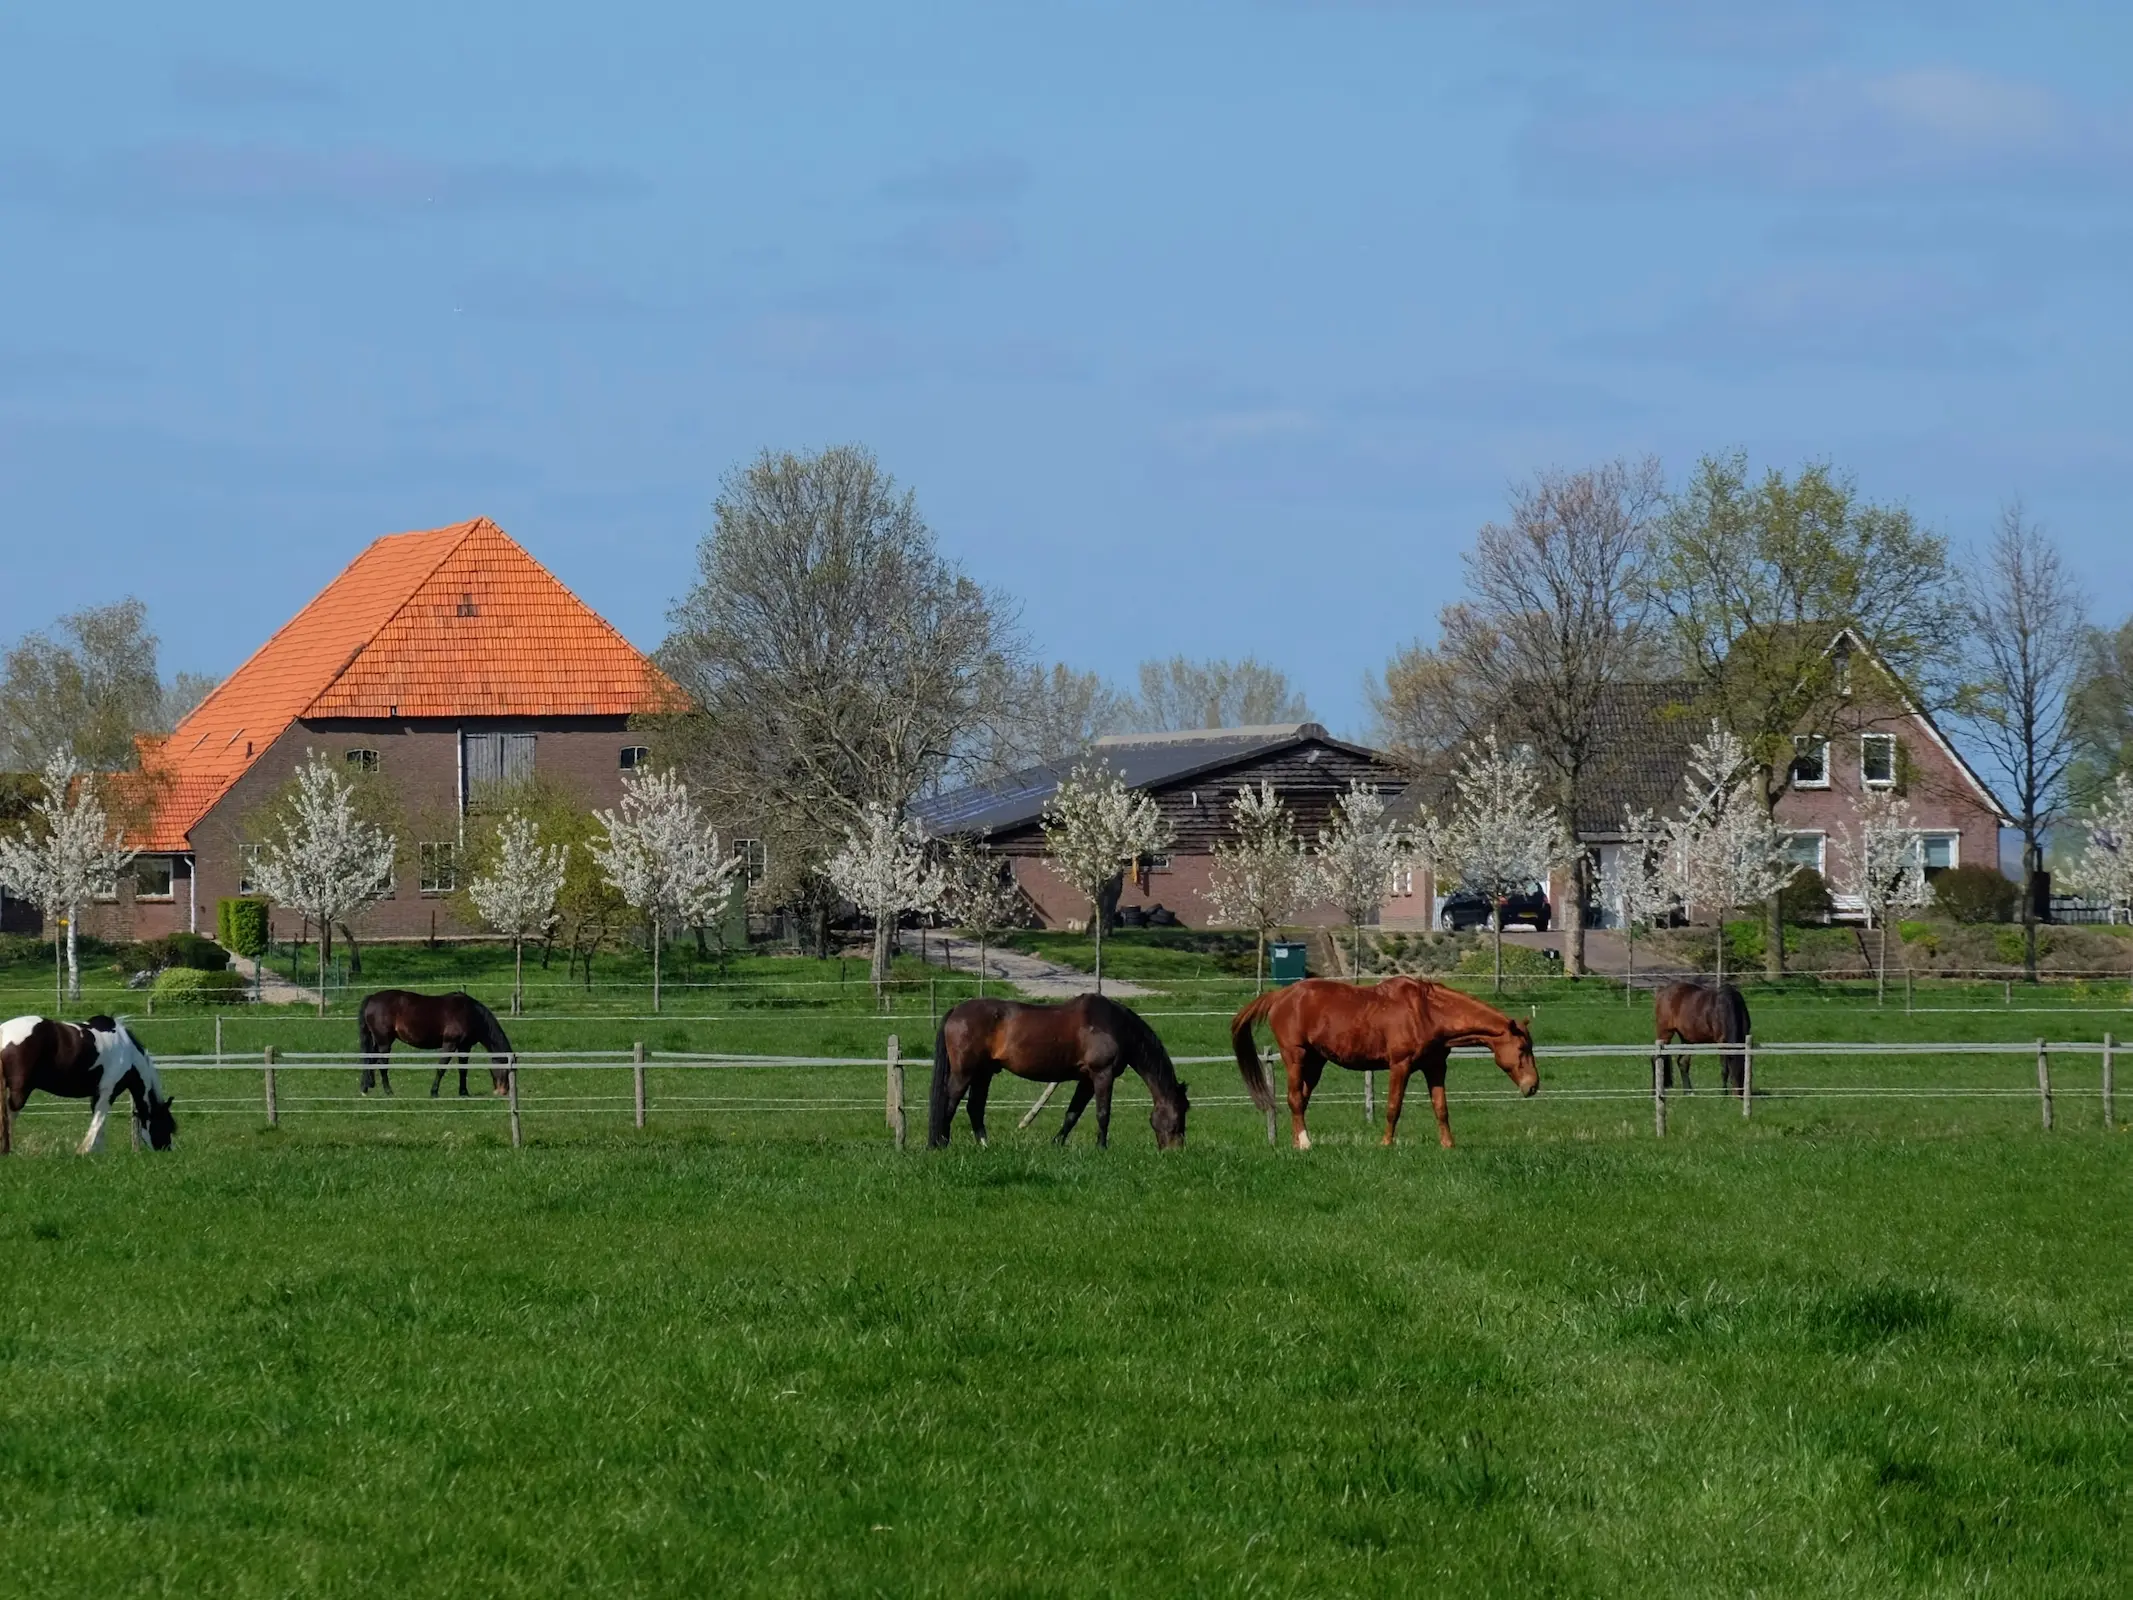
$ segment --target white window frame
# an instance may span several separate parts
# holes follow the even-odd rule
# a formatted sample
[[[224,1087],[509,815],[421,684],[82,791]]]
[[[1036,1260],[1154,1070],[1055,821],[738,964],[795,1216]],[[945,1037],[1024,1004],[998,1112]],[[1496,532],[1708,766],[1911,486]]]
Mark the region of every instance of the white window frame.
[[[1831,774],[1830,759],[1830,741],[1827,736],[1818,734],[1799,734],[1793,738],[1794,755],[1791,773],[1791,788],[1802,790],[1824,790],[1830,787]],[[1804,753],[1819,747],[1821,775],[1818,779],[1804,779],[1798,776],[1799,760]]]
[[[419,841],[417,849],[418,893],[425,898],[441,898],[457,892],[460,861],[458,843],[452,840],[434,841]],[[440,873],[432,869],[441,859],[446,870]]]
[[[1939,871],[1953,870],[1961,865],[1961,832],[1954,829],[1925,828],[1918,830],[1919,846],[1923,864],[1930,870]],[[1949,859],[1944,867],[1933,868],[1930,862],[1923,860],[1927,843],[1934,840],[1947,840]]]
[[[729,854],[742,860],[743,864],[740,875],[746,887],[752,889],[761,883],[767,873],[767,846],[762,839],[742,836],[732,841]]]
[[[618,770],[638,770],[645,765],[650,754],[648,745],[626,745],[621,747],[618,757]]]
[[[135,875],[135,887],[134,896],[136,900],[157,903],[171,902],[175,900],[176,868],[176,858],[169,855],[154,854],[135,857],[132,865]],[[141,889],[138,876],[140,864],[145,861],[161,861],[168,875],[168,887],[158,893],[148,893]]]
[[[260,892],[251,874],[263,846],[251,843],[240,843],[238,849],[238,877],[237,892],[239,896],[255,895]]]
[[[1898,761],[1897,736],[1892,733],[1868,733],[1862,735],[1860,741],[1860,781],[1865,788],[1886,789],[1895,787]],[[1884,744],[1888,750],[1887,777],[1878,779],[1871,776],[1868,769],[1867,750],[1870,744]]]
[[[1827,870],[1828,834],[1825,830],[1799,829],[1788,831],[1784,836],[1787,858],[1800,867],[1810,867],[1827,880]],[[1815,842],[1815,857],[1811,862],[1793,855],[1793,842],[1812,838]]]
[[[344,750],[344,763],[353,770],[366,773],[375,773],[380,770],[381,760],[380,752],[376,748],[360,747],[352,747]]]
[[[1393,869],[1390,894],[1395,897],[1411,897],[1414,892],[1414,868],[1410,865],[1404,865]]]

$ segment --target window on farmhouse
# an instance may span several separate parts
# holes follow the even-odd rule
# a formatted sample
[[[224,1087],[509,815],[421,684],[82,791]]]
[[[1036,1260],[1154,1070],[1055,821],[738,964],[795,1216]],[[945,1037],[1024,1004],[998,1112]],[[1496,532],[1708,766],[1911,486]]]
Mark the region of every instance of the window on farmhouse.
[[[743,862],[742,874],[748,887],[752,889],[762,882],[767,869],[767,851],[763,841],[756,839],[735,839],[732,845],[731,853],[733,857]]]
[[[1800,867],[1823,871],[1825,835],[1818,832],[1804,832],[1787,835],[1783,843],[1785,858]]]
[[[262,846],[247,843],[239,845],[239,871],[238,892],[241,896],[255,894],[259,891],[255,878],[255,868]]]
[[[379,770],[379,753],[376,749],[352,748],[345,751],[345,761],[350,768],[362,772],[373,773]]]
[[[173,862],[168,856],[137,856],[132,864],[136,899],[165,900],[173,898]]]
[[[634,770],[648,764],[649,756],[649,748],[641,745],[628,745],[620,748],[619,767],[623,770]]]
[[[427,895],[441,895],[456,892],[457,886],[458,846],[452,841],[422,842],[418,848],[420,893]]]
[[[1929,879],[1958,865],[1959,835],[1952,833],[1926,833],[1921,836],[1924,871]]]
[[[1862,782],[1871,787],[1891,787],[1896,781],[1896,737],[1890,734],[1869,734],[1862,737]]]
[[[1795,752],[1791,772],[1792,785],[1797,788],[1826,788],[1829,782],[1828,761],[1828,739],[1822,735],[1796,735],[1794,739]]]

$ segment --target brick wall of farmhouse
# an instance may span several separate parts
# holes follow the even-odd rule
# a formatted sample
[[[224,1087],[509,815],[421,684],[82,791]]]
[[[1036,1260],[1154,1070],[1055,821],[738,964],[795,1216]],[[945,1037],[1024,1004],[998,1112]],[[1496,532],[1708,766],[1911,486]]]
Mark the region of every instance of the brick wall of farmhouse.
[[[1907,718],[1878,724],[1874,730],[1897,735],[1902,791],[1918,827],[1957,834],[1956,865],[1979,865],[1999,869],[1999,821],[1941,745],[1919,724]],[[1824,839],[1824,870],[1834,889],[1843,892],[1849,866],[1842,844],[1845,830],[1856,831],[1856,806],[1863,791],[1862,734],[1853,731],[1830,737],[1827,788],[1792,788],[1780,800],[1776,814],[1780,825],[1794,832],[1821,834]]]
[[[320,722],[294,724],[264,752],[191,833],[197,876],[175,878],[173,895],[166,901],[137,900],[126,885],[117,904],[97,907],[83,927],[102,936],[146,939],[193,926],[212,937],[216,900],[237,893],[246,818],[283,786],[315,748],[338,762],[351,749],[377,750],[379,775],[391,784],[407,824],[395,897],[372,908],[353,924],[360,938],[414,937],[437,933],[474,932],[453,920],[448,896],[421,891],[418,843],[457,840],[460,733],[507,732],[535,734],[535,774],[575,791],[588,807],[616,805],[622,789],[621,748],[646,742],[619,717],[586,718]],[[273,917],[275,938],[293,937],[301,919],[276,907]]]

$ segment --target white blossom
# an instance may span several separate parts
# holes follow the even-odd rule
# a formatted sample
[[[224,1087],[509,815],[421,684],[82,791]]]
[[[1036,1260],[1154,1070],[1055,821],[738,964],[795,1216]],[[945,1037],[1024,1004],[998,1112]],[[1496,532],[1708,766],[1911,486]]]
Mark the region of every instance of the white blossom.
[[[950,841],[943,866],[942,907],[958,926],[976,936],[979,944],[978,969],[979,992],[982,996],[990,941],[996,933],[1021,921],[1025,897],[1006,860],[965,836]]]
[[[1132,862],[1165,850],[1175,837],[1150,797],[1127,788],[1120,774],[1105,766],[1077,765],[1055,791],[1042,816],[1049,858],[1060,875],[1089,901],[1096,944],[1096,982],[1100,993],[1102,977],[1103,899],[1110,886]]]
[[[1262,975],[1267,939],[1322,891],[1320,871],[1296,832],[1289,812],[1269,781],[1240,789],[1231,806],[1235,838],[1217,841],[1208,888],[1202,893],[1220,920],[1255,931],[1255,977]]]
[[[80,998],[77,928],[81,908],[96,899],[114,894],[119,874],[136,853],[124,847],[121,834],[111,825],[101,803],[94,777],[85,773],[67,748],[52,753],[43,770],[43,796],[30,807],[34,823],[0,839],[0,883],[16,896],[39,906],[55,923],[64,922],[68,994]]]
[[[260,890],[274,902],[308,917],[320,928],[318,1005],[324,1014],[326,932],[333,923],[346,921],[390,894],[395,879],[396,839],[356,814],[354,785],[321,753],[314,751],[300,768],[276,835],[262,844],[250,874]]]
[[[1451,815],[1439,823],[1430,818],[1434,853],[1458,884],[1491,903],[1498,985],[1501,981],[1502,905],[1572,857],[1576,850],[1556,809],[1543,799],[1538,765],[1525,749],[1504,750],[1493,731],[1467,750],[1452,778],[1457,800]]]
[[[1786,853],[1784,836],[1776,827],[1753,786],[1754,765],[1742,740],[1714,720],[1710,736],[1690,747],[1689,794],[1684,810],[1663,824],[1662,868],[1669,893],[1686,908],[1712,913],[1718,925],[1718,977],[1723,980],[1724,922],[1733,908],[1763,902],[1791,881],[1799,867]]]
[[[1675,904],[1663,867],[1664,831],[1647,810],[1628,814],[1620,841],[1605,865],[1600,886],[1601,902],[1617,919],[1626,947],[1625,985],[1634,971],[1634,944],[1640,928],[1649,927],[1667,914]]]
[[[1351,926],[1351,973],[1360,976],[1360,928],[1380,907],[1392,887],[1393,875],[1405,864],[1408,854],[1400,826],[1386,817],[1387,801],[1372,787],[1354,779],[1347,792],[1337,797],[1331,827],[1319,829],[1314,863],[1316,887],[1343,910]]]
[[[2114,919],[2133,920],[2133,774],[2121,773],[2083,822],[2087,840],[2080,854],[2061,873],[2068,886],[2106,905]]]
[[[568,868],[569,844],[542,845],[538,821],[513,810],[497,824],[497,853],[488,870],[470,881],[467,892],[478,913],[496,931],[511,939],[514,946],[513,1014],[523,1008],[523,949],[526,939],[542,937],[558,920],[556,904]]]
[[[1907,802],[1891,790],[1869,789],[1860,795],[1855,808],[1858,827],[1839,829],[1839,841],[1845,864],[1844,889],[1862,903],[1870,928],[1880,929],[1880,959],[1877,966],[1877,989],[1885,993],[1889,920],[1894,914],[1926,904],[1930,892],[1924,869],[1923,838]]]
[[[691,798],[687,785],[670,771],[639,766],[626,776],[619,808],[593,812],[604,834],[586,842],[606,881],[649,921],[653,962],[653,1010],[661,1007],[661,956],[665,933],[709,920],[723,912],[730,897],[732,880],[744,864],[721,850],[718,835]]]
[[[875,801],[862,807],[858,821],[847,830],[845,843],[826,865],[827,876],[838,891],[857,906],[876,924],[872,976],[877,985],[887,979],[894,931],[903,912],[927,913],[939,906],[946,884],[941,870],[929,860],[924,834],[916,822]]]

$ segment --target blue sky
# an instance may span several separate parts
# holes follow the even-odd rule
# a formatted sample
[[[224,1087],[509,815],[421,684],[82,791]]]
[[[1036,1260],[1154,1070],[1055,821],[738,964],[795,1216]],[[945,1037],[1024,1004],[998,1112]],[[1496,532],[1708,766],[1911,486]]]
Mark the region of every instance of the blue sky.
[[[949,552],[1016,597],[1040,653],[1127,677],[1144,654],[1259,655],[1287,668],[1336,727],[1363,728],[1362,679],[1458,591],[1458,551],[1531,470],[1655,452],[1677,476],[1704,450],[1742,448],[1764,464],[1827,458],[1960,542],[2014,495],[2066,543],[2108,618],[2133,608],[2123,487],[2132,473],[2133,7],[1760,0],[1272,0],[1268,3],[549,6],[518,4],[14,8],[0,33],[0,637],[131,591],[150,602],[169,670],[226,671],[376,534],[490,514],[641,645],[658,643],[723,474],[761,449],[863,441],[913,489]]]

